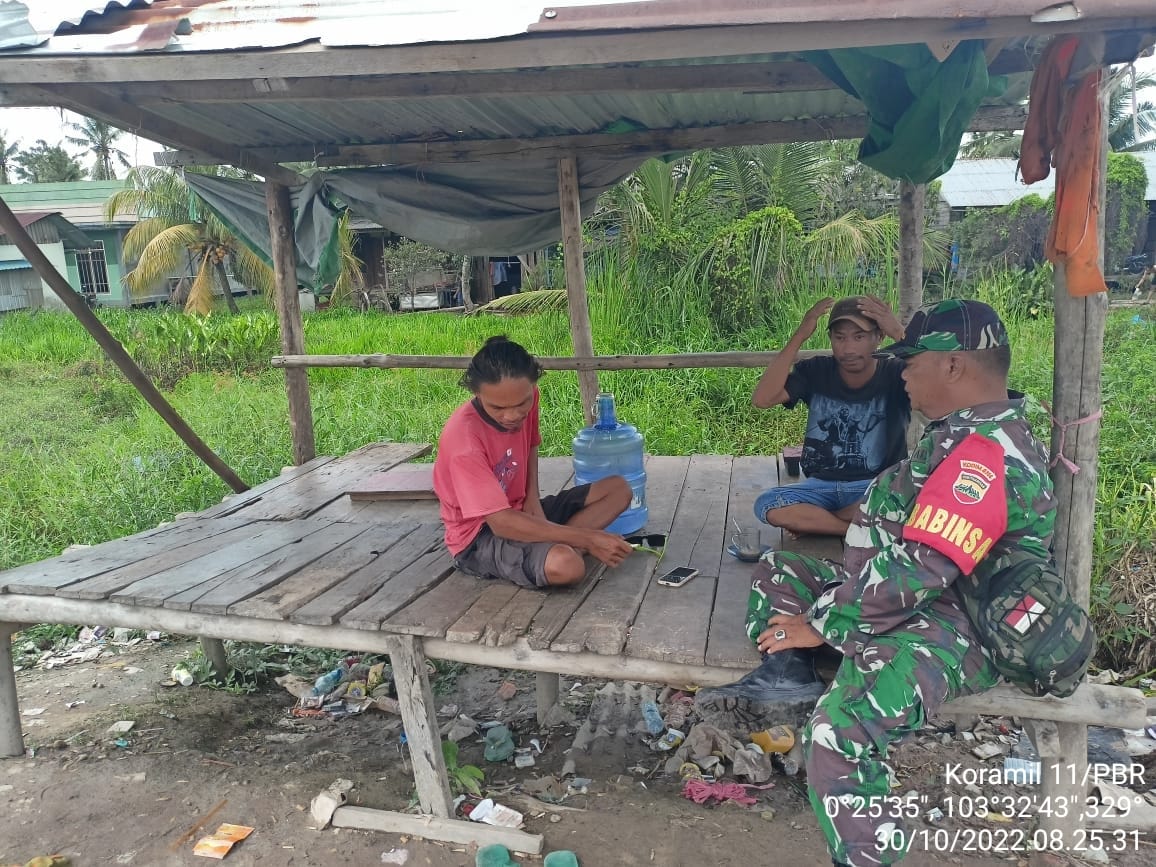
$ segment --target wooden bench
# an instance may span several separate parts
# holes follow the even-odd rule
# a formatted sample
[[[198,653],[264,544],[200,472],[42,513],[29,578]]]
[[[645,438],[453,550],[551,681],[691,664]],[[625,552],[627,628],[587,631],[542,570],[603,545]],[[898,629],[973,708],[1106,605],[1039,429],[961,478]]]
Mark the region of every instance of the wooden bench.
[[[442,543],[436,501],[352,502],[345,493],[357,480],[428,452],[422,444],[371,444],[340,459],[318,458],[252,490],[174,523],[0,574],[0,756],[24,753],[8,635],[20,624],[47,622],[148,628],[203,637],[211,658],[222,659],[221,638],[390,654],[423,817],[343,806],[333,818],[336,825],[394,831],[459,842],[499,842],[524,853],[541,851],[541,836],[455,820],[425,661],[430,658],[537,672],[540,714],[557,699],[558,675],[701,686],[729,683],[756,665],[759,659],[743,631],[751,568],[724,553],[735,521],[752,527],[754,496],[780,478],[776,457],[648,457],[649,531],[669,534],[662,560],[639,551],[611,573],[595,570],[576,588],[544,592],[476,579],[455,571]],[[1143,727],[1145,702],[1139,690],[1088,685],[1068,700],[1033,699],[1007,687],[951,703],[949,713],[1015,714],[1028,719]],[[559,491],[571,478],[570,460],[552,457],[541,462],[542,491]],[[654,570],[690,564],[701,574],[679,590],[657,585]]]

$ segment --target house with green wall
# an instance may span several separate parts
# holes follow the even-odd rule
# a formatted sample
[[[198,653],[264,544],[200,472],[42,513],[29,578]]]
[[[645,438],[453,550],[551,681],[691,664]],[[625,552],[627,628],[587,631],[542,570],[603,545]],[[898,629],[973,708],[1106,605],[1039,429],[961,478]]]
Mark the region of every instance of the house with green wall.
[[[0,195],[16,215],[55,214],[80,231],[80,236],[63,231],[57,241],[46,235],[34,238],[40,247],[65,275],[72,287],[80,294],[92,296],[103,306],[123,307],[168,301],[170,282],[167,277],[143,295],[131,296],[123,282],[123,275],[136,264],[124,261],[123,238],[137,221],[135,213],[120,213],[114,221],[105,220],[105,204],[112,195],[125,187],[122,180],[0,185]],[[23,285],[27,290],[28,307],[64,308],[55,293],[35,275],[25,273],[30,267],[16,248],[5,239],[0,239],[0,270],[14,286]],[[80,246],[77,237],[88,237],[92,246]],[[38,294],[32,284],[38,281],[42,284]]]

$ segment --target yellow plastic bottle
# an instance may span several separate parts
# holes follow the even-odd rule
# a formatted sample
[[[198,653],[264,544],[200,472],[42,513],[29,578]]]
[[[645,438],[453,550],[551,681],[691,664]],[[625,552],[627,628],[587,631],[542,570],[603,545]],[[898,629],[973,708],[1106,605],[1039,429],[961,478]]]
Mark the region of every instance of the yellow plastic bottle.
[[[777,725],[763,731],[755,732],[750,735],[750,741],[760,747],[764,753],[788,753],[795,744],[795,734],[789,726]]]

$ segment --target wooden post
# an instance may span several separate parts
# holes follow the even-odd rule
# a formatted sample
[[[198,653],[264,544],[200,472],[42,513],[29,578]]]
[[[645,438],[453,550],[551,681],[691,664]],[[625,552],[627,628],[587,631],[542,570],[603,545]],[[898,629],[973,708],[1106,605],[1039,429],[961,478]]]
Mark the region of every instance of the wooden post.
[[[281,333],[281,344],[284,352],[304,352],[303,324],[299,305],[292,211],[288,186],[266,179],[266,201],[268,210],[275,283],[276,306]],[[289,410],[289,421],[293,447],[293,458],[296,465],[304,464],[316,456],[316,451],[307,370],[292,371],[287,369],[285,378]]]
[[[493,286],[490,273],[488,257],[480,256],[470,257],[470,297],[473,305],[482,305],[494,300]]]
[[[924,212],[927,185],[901,180],[899,206],[900,243],[899,248],[899,282],[900,300],[899,319],[906,324],[923,302],[923,258]]]
[[[390,658],[411,759],[413,763],[418,800],[423,813],[446,819],[453,817],[453,806],[441,744],[441,739],[433,705],[433,697],[426,667],[426,658],[420,638],[409,635],[385,636],[386,648]]]
[[[548,673],[537,673],[536,678],[536,717],[540,726],[544,724],[550,711],[558,703],[560,677],[556,674]]]
[[[203,652],[211,667],[216,680],[222,683],[226,681],[229,671],[226,652],[222,640],[218,638],[200,637],[199,641]]]
[[[1065,265],[1054,263],[1054,365],[1052,407],[1056,425],[1052,430],[1051,455],[1061,455],[1079,467],[1075,474],[1060,460],[1050,472],[1058,504],[1054,540],[1055,562],[1074,599],[1085,608],[1089,606],[1098,469],[1099,419],[1090,417],[1102,408],[1101,373],[1108,298],[1102,294],[1079,298],[1069,295]],[[1040,827],[1048,831],[1059,830],[1064,836],[1065,848],[1080,842],[1077,834],[1083,826],[1082,811],[1088,792],[1087,725],[1082,723],[1057,723],[1051,747],[1057,758],[1049,760],[1039,748],[1042,763],[1041,796],[1050,803],[1065,803],[1071,806],[1065,815],[1040,815]],[[1099,155],[1099,218],[1097,228],[1102,270],[1105,245],[1104,209],[1108,126],[1105,95],[1101,84],[1102,136]]]
[[[559,201],[561,214],[567,293],[574,356],[592,357],[594,352],[586,289],[581,230],[580,196],[576,157],[570,156],[559,160],[558,168],[559,186]],[[597,375],[594,371],[579,371],[578,378],[584,417],[587,424],[592,423],[595,400],[599,389]]]
[[[11,638],[18,628],[17,624],[0,622],[0,757],[15,757],[24,755],[24,747],[11,645]]]
[[[146,401],[197,456],[238,494],[249,488],[225,462],[207,446],[168,402],[119,342],[106,328],[30,237],[6,203],[0,198],[0,228],[78,320]]]

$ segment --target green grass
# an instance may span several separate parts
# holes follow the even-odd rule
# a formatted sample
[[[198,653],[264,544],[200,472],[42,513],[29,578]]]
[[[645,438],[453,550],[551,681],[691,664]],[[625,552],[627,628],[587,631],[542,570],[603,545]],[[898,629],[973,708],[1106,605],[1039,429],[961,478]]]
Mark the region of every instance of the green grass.
[[[182,511],[205,509],[228,491],[187,449],[116,371],[74,319],[64,314],[39,313],[0,316],[0,569],[55,555],[71,543],[94,543],[140,531]],[[1156,327],[1128,311],[1111,314],[1106,343],[1096,547],[1098,574],[1131,543],[1151,544],[1156,515],[1150,487],[1156,472]],[[617,394],[620,417],[640,427],[652,454],[768,454],[802,437],[804,411],[757,411],[748,404],[758,370],[617,371],[601,376],[602,387]],[[199,435],[251,485],[271,477],[292,461],[282,372],[228,360],[250,352],[243,346],[202,363],[211,367],[175,377],[167,396]],[[319,454],[342,454],[375,439],[434,442],[446,417],[465,397],[455,370],[314,369],[309,373]],[[722,339],[708,326],[702,298],[646,284],[645,275],[604,270],[591,273],[591,304],[596,350],[600,353],[655,353],[780,347],[814,297],[797,292],[776,298],[772,324]],[[568,355],[571,351],[566,317],[560,313],[510,318],[483,316],[358,314],[335,309],[306,317],[307,352],[470,355],[491,335],[504,332],[539,355]],[[1051,399],[1052,322],[1044,318],[1009,321],[1014,348],[1013,385],[1039,401]],[[543,455],[565,455],[582,421],[576,378],[572,373],[550,372],[543,378]],[[143,355],[163,357],[157,311],[99,311],[100,317]],[[1047,437],[1046,415],[1034,412],[1040,435]],[[272,312],[250,311],[247,316],[272,318]],[[216,331],[202,340],[226,341]]]

